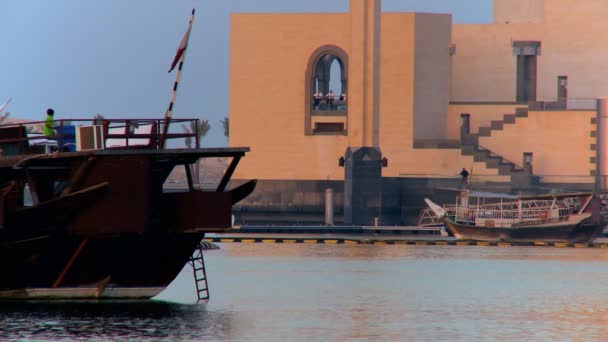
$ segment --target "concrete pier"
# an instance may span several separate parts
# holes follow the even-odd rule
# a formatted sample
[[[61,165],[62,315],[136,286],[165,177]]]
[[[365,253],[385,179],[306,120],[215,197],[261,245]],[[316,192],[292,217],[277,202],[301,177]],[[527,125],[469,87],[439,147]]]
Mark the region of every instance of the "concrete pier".
[[[438,246],[525,247],[589,248],[608,248],[608,238],[601,237],[587,243],[545,242],[495,242],[460,240],[449,236],[436,227],[389,227],[375,227],[371,226],[349,227],[316,227],[312,226],[274,227],[257,226],[259,227],[247,227],[243,229],[234,229],[230,232],[222,233],[207,234],[204,241],[218,243],[268,243],[289,244],[293,243],[308,244],[359,244],[392,245]]]

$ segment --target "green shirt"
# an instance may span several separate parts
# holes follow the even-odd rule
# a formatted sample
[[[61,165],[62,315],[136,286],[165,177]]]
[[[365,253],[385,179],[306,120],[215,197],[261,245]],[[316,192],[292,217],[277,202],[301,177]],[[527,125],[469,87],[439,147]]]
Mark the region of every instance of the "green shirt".
[[[53,136],[55,135],[54,122],[54,117],[51,115],[47,115],[45,119],[45,122],[43,128],[43,134],[46,136]]]

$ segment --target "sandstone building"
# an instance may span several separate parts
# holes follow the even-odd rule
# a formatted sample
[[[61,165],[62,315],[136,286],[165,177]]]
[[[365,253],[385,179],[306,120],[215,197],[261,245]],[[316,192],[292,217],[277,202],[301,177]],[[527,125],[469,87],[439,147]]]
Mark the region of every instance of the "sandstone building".
[[[386,224],[411,224],[423,205],[422,196],[440,196],[438,188],[458,185],[462,167],[472,171],[471,181],[476,188],[515,192],[545,192],[559,189],[588,190],[605,188],[605,123],[608,82],[602,72],[608,68],[606,41],[608,4],[597,0],[494,0],[494,22],[490,24],[453,24],[450,14],[412,13],[381,13],[381,0],[350,0],[348,13],[238,13],[231,16],[230,89],[230,146],[250,146],[252,151],[234,175],[238,179],[260,179],[257,191],[243,204],[243,212],[253,220],[256,212],[279,212],[299,223],[321,221],[326,189],[331,187],[340,222],[368,224],[377,216]],[[326,97],[315,100],[315,93],[328,94],[332,67],[340,69],[335,98],[330,104]]]

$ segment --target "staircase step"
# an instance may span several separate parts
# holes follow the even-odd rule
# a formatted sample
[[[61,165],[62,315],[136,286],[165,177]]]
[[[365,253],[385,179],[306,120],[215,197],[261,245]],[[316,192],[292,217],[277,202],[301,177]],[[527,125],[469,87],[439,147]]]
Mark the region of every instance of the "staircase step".
[[[464,155],[474,155],[476,150],[475,146],[471,145],[465,145],[461,146],[461,154]]]
[[[486,161],[490,158],[490,154],[488,151],[482,150],[476,150],[474,153],[474,161],[477,162],[488,162]]]
[[[512,172],[514,168],[514,165],[510,163],[503,163],[498,166],[498,171],[499,175],[510,175]]]
[[[498,157],[489,157],[486,161],[486,167],[491,168],[499,168],[499,167],[502,163],[502,158]]]
[[[461,145],[478,145],[478,139],[479,135],[475,133],[471,134],[465,135],[461,138]]]
[[[487,169],[497,169],[499,176],[509,176],[513,182],[513,177],[517,177],[521,178],[522,175],[528,177],[524,169],[498,155],[494,154],[485,148],[479,145],[479,137],[487,137],[491,136],[492,130],[503,130],[505,124],[514,124],[518,117],[528,117],[528,108],[517,108],[515,114],[503,114],[503,120],[492,120],[489,127],[479,127],[478,133],[468,134],[461,136],[461,145],[460,147],[462,156],[473,156],[474,162],[484,162]]]
[[[479,136],[482,137],[487,137],[491,136],[491,127],[480,127],[479,130]]]
[[[503,122],[506,124],[514,124],[516,121],[516,114],[505,114],[503,118]]]
[[[501,120],[494,120],[492,121],[491,122],[491,129],[494,130],[502,130],[504,122]]]
[[[516,108],[516,117],[528,117],[528,109],[526,108]]]

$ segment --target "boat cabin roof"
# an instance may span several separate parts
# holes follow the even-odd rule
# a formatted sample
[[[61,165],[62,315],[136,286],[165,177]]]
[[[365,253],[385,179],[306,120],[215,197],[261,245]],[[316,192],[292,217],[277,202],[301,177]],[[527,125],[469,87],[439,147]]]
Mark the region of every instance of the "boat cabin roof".
[[[531,195],[519,196],[520,199],[551,199],[556,198],[561,199],[559,198],[576,197],[580,197],[593,195],[593,193],[591,192],[565,192],[563,193],[551,193],[547,194]]]
[[[594,193],[588,192],[571,192],[555,193],[551,193],[532,195],[513,195],[509,194],[492,192],[476,191],[472,191],[467,189],[453,188],[441,188],[441,190],[451,191],[458,192],[462,194],[466,194],[469,198],[487,198],[520,200],[545,199],[549,199],[558,198],[556,199],[571,197],[578,197],[589,196]]]

